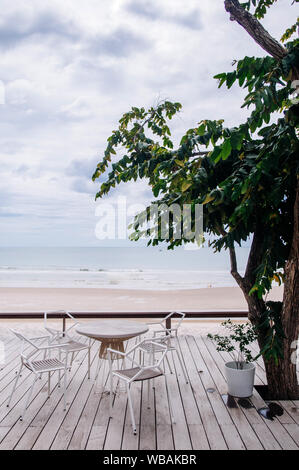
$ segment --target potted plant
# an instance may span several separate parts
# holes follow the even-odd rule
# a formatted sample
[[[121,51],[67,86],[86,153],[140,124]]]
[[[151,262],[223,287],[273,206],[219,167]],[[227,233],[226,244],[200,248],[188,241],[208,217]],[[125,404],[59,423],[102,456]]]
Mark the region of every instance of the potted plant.
[[[237,397],[250,397],[253,392],[255,369],[253,362],[259,356],[253,357],[249,345],[258,338],[255,327],[248,323],[238,324],[240,323],[234,323],[230,320],[227,320],[220,324],[228,330],[228,334],[223,336],[216,334],[208,334],[209,338],[215,341],[217,350],[233,353],[234,360],[226,363],[225,366],[225,373],[228,386],[228,394]]]

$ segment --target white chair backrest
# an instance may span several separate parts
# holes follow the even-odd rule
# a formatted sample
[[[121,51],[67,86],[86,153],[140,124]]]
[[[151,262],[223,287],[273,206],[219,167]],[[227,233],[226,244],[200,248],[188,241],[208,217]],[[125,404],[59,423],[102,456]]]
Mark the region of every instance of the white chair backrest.
[[[67,328],[65,332],[61,330],[56,329],[49,326],[48,320],[51,315],[56,314],[54,315],[60,314],[62,318],[67,317],[76,322],[75,318],[67,311],[63,310],[57,310],[55,311],[48,311],[44,312],[44,328],[54,337],[59,337],[60,335],[64,335],[73,327],[75,323],[68,328]]]
[[[30,357],[32,357],[35,353],[39,351],[40,348],[32,341],[19,332],[13,329],[10,329],[10,330],[16,337],[22,341],[21,346],[21,356],[24,360],[28,361]],[[29,353],[25,355],[24,352],[25,345],[26,343],[30,345],[34,348],[33,350],[29,351]]]
[[[145,344],[151,344],[154,346],[158,346],[158,347],[163,349],[163,350],[162,354],[156,359],[155,357],[155,362],[152,363],[151,367],[154,368],[159,368],[166,354],[168,349],[166,345],[159,343],[161,342],[155,342],[155,340],[151,339],[145,339],[136,345],[126,353],[125,352],[125,357],[129,357],[132,364],[134,364],[141,369],[149,368],[135,359],[135,356],[136,350],[141,349],[141,346]]]
[[[177,324],[175,328],[172,327],[172,329],[178,330],[181,324],[185,317],[185,313],[178,311],[171,311],[162,321],[164,324],[165,322],[165,329],[166,327],[166,320],[175,316],[176,319],[177,317],[178,316],[179,316]]]
[[[24,336],[24,335],[17,331],[13,329],[11,329],[9,330],[19,338],[17,339],[23,340],[21,341],[26,342],[28,343],[36,349],[39,349],[30,339]]]
[[[160,366],[164,359],[166,355],[168,350],[167,346],[162,343],[162,344],[159,342],[155,342],[155,340],[151,339],[147,339],[143,341],[139,344],[141,345],[145,343],[153,345],[153,352],[155,351],[154,347],[157,346],[161,349],[162,347],[163,351],[162,353],[158,358],[152,365],[152,367],[156,368],[160,368]],[[143,364],[141,367],[145,368],[144,367]]]

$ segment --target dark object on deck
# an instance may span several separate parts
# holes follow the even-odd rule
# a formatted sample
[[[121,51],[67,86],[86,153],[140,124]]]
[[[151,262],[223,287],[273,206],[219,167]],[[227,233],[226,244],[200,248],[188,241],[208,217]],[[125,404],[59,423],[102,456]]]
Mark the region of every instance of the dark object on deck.
[[[228,408],[236,408],[238,407],[236,401],[234,397],[228,394],[225,394],[221,395],[223,400],[225,404]]]
[[[214,393],[215,391],[215,389],[213,388],[209,388],[207,389],[206,389],[208,393]]]
[[[254,407],[251,402],[248,398],[239,398],[238,401],[239,406],[240,406],[245,409],[249,409],[254,408]]]
[[[265,418],[273,421],[276,416],[282,416],[284,412],[283,408],[279,405],[277,403],[271,402],[270,401],[267,408],[262,408],[258,410],[259,414],[263,416]]]
[[[258,413],[263,417],[266,419],[273,421],[274,419],[269,409],[270,408],[260,408],[259,410],[258,408]]]
[[[282,407],[278,404],[274,402],[270,402],[269,404],[268,402],[268,406],[272,415],[275,417],[276,416],[282,416],[284,413],[284,411]]]

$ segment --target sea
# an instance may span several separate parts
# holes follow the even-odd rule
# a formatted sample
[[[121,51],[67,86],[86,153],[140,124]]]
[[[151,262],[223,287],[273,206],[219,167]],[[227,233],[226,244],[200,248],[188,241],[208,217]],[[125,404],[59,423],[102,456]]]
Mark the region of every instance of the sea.
[[[172,251],[165,248],[133,246],[125,247],[0,247],[0,287],[21,287],[90,288],[171,290],[216,287],[237,286],[230,273],[229,258],[229,252],[214,253],[212,249],[207,247],[194,250],[179,248]],[[244,271],[249,248],[237,248],[237,255],[240,273]]]

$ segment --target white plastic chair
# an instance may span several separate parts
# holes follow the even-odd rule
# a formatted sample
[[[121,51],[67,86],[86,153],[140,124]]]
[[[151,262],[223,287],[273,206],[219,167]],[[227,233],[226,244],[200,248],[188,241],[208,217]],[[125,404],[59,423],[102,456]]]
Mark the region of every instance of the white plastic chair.
[[[133,432],[136,436],[137,433],[130,388],[133,382],[142,381],[148,381],[147,396],[147,405],[149,408],[150,385],[150,381],[161,376],[164,376],[164,369],[160,368],[166,356],[167,352],[167,347],[150,339],[145,339],[125,353],[109,348],[107,348],[110,371],[110,416],[112,419],[113,393],[113,379],[116,377],[124,382],[125,382],[128,399],[130,413]],[[150,358],[149,365],[141,364],[135,360],[135,352],[144,345],[148,345],[147,350]],[[124,367],[122,369],[114,370],[112,369],[113,363],[113,359],[120,356],[123,358],[123,363]],[[156,361],[153,354],[155,346],[159,346],[163,351],[159,359]],[[168,396],[171,417],[173,424],[174,422],[173,411],[171,403],[170,396]],[[127,357],[132,364],[132,368],[125,368],[125,361]]]
[[[88,350],[88,379],[90,379],[90,365],[91,339],[89,339],[88,344],[85,344],[75,340],[69,333],[75,326],[79,324],[71,314],[66,311],[60,310],[58,311],[44,312],[44,327],[50,334],[51,338],[51,342],[54,341],[57,343],[61,343],[65,344],[59,350],[67,355],[71,353],[70,371],[76,354],[83,350]],[[48,317],[53,313],[58,314],[65,315],[74,322],[64,331],[58,330],[53,328],[49,326]]]
[[[183,361],[183,357],[180,344],[178,337],[178,332],[183,320],[185,317],[185,313],[177,311],[173,311],[161,320],[157,322],[148,322],[147,325],[157,325],[161,326],[161,329],[153,331],[153,338],[155,342],[160,344],[154,347],[154,355],[163,351],[162,345],[167,346],[167,352],[171,352],[173,361],[174,363],[174,358],[173,353],[176,352],[184,377],[186,382],[188,385],[188,375]],[[175,317],[180,316],[176,325],[169,328],[167,326],[167,320],[175,316]],[[139,349],[144,352],[147,352],[148,347],[146,343],[145,345]],[[172,374],[172,369],[169,361],[166,355],[166,360],[170,371]]]
[[[30,401],[35,383],[40,378],[42,373],[48,373],[48,399],[50,396],[50,385],[51,373],[58,371],[59,373],[64,370],[64,386],[63,390],[64,400],[64,411],[66,408],[66,394],[67,372],[67,355],[65,355],[64,361],[55,357],[50,357],[50,352],[55,349],[60,349],[66,345],[62,344],[49,344],[44,346],[36,344],[36,340],[45,339],[51,340],[49,336],[45,336],[32,338],[27,338],[20,333],[12,329],[10,330],[22,341],[20,357],[21,357],[21,364],[17,375],[14,384],[12,391],[7,404],[7,407],[9,407],[23,368],[24,366],[36,376],[29,391],[27,398],[20,420],[22,421],[24,417]],[[43,351],[44,354],[42,359],[38,358],[34,359],[34,356]],[[25,346],[29,345],[33,348],[26,354],[24,352]]]

